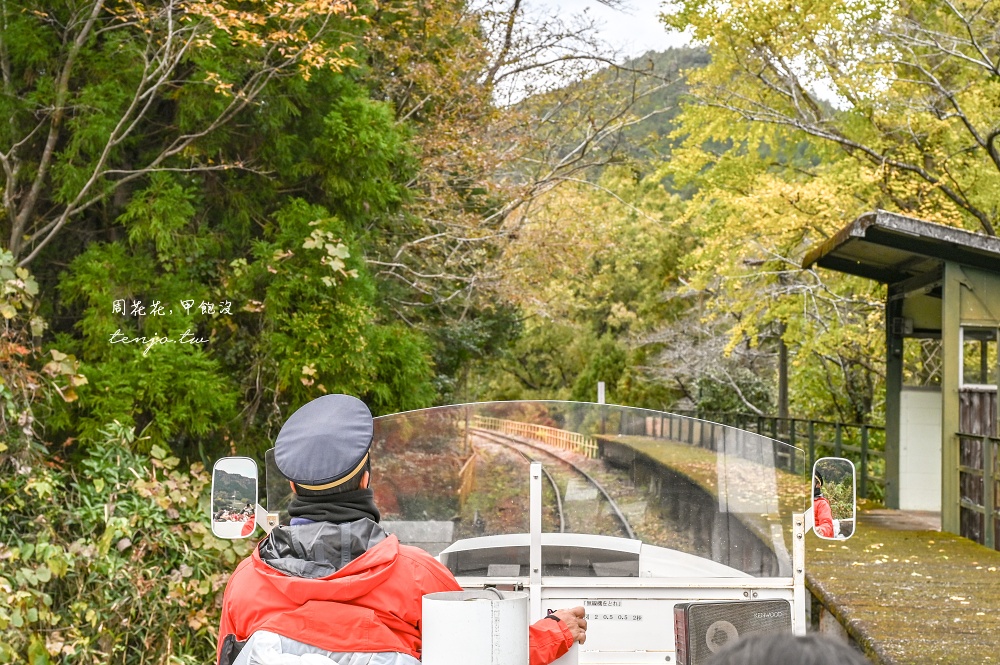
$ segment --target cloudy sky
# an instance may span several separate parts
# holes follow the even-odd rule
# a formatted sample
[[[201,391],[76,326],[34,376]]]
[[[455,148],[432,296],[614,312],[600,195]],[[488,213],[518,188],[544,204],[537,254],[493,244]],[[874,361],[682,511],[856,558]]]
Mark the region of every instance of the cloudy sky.
[[[628,56],[637,56],[651,49],[664,50],[671,47],[684,45],[688,40],[681,35],[668,33],[658,18],[662,0],[624,0],[623,10],[613,10],[593,0],[534,0],[531,5],[558,7],[561,13],[574,14],[587,10],[598,22],[603,24],[603,35],[606,40],[614,45],[623,49]]]

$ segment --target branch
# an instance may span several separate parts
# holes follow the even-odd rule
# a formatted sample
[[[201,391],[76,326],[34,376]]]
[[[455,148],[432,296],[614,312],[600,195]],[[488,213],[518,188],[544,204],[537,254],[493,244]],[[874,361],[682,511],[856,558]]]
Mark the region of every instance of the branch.
[[[513,40],[513,34],[517,19],[521,6],[521,0],[514,0],[514,3],[508,14],[505,28],[503,44],[497,55],[494,63],[487,72],[485,76],[484,83],[485,87],[491,89],[495,83],[494,79],[500,67],[506,64],[506,60],[512,48]]]
[[[7,0],[0,0],[0,73],[2,73],[3,85],[4,93],[9,97],[13,97],[13,93],[12,74],[10,56],[7,47],[7,41],[5,36],[9,34],[8,29],[8,15]]]
[[[46,179],[54,154],[60,132],[60,126],[65,110],[66,99],[68,95],[70,75],[77,56],[88,38],[91,30],[103,6],[103,0],[95,0],[88,18],[74,40],[63,66],[56,84],[55,106],[50,121],[49,132],[32,185],[21,206],[20,212],[12,220],[10,251],[17,257],[23,244],[22,237],[29,221],[33,216],[36,204]]]
[[[18,263],[23,266],[31,262],[65,225],[69,219],[107,196],[118,187],[154,172],[165,171],[192,172],[244,167],[240,165],[176,168],[167,167],[163,164],[189,147],[196,141],[216,131],[253,103],[272,80],[298,64],[302,56],[325,31],[332,18],[328,13],[313,37],[291,54],[285,53],[283,44],[273,42],[262,59],[265,66],[255,71],[213,120],[199,130],[176,137],[143,167],[136,169],[107,169],[113,149],[134,134],[157,100],[159,91],[175,83],[171,77],[198,35],[199,23],[185,30],[187,38],[180,40],[174,21],[175,2],[171,1],[164,11],[167,27],[166,37],[162,46],[151,50],[154,37],[150,34],[143,74],[126,109],[109,135],[86,181],[56,219],[28,237],[27,241],[18,243],[15,255],[26,245],[32,246],[32,251]],[[33,210],[34,200],[29,199],[30,206],[22,206],[18,224],[14,228],[18,241],[23,236],[29,214]],[[101,180],[112,174],[121,176],[108,191],[91,194]],[[45,175],[44,170],[40,168],[35,183],[38,190]],[[103,0],[98,0],[88,31]],[[50,131],[50,143],[53,150],[55,135]],[[54,118],[52,130],[59,125]],[[64,78],[68,77],[68,65],[64,72]],[[151,70],[150,61],[158,62]],[[47,146],[47,160],[52,158]]]

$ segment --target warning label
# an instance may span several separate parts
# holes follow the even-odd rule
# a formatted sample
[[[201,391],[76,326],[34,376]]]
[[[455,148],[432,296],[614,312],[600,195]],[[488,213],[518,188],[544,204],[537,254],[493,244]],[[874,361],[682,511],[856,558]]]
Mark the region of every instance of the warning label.
[[[595,599],[584,601],[584,605],[587,610],[587,621],[602,621],[635,622],[643,621],[643,614],[633,611],[628,607],[631,603],[617,599]]]

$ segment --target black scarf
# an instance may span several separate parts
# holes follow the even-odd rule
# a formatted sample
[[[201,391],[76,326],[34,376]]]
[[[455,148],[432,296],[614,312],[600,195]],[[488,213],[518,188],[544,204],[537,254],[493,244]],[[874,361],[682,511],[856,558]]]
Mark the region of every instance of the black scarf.
[[[367,517],[377,523],[380,521],[380,514],[374,502],[374,495],[372,489],[359,489],[351,491],[333,494],[307,496],[295,494],[288,508],[289,517],[298,517],[318,522],[343,523],[350,522]]]

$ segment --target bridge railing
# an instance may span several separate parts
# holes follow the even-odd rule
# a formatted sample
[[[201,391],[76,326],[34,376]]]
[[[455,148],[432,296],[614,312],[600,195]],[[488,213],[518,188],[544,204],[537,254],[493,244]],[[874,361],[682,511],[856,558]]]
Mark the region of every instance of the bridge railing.
[[[817,458],[828,455],[852,459],[856,464],[858,476],[858,496],[883,500],[885,495],[885,459],[884,455],[885,427],[865,424],[851,424],[811,419],[773,417],[742,413],[678,412],[689,416],[728,425],[757,433],[805,449],[808,456],[807,469],[811,470],[813,464]]]
[[[815,460],[826,455],[851,458],[858,468],[858,496],[880,500],[884,498],[885,461],[884,456],[885,428],[879,426],[794,418],[781,418],[739,413],[678,412],[682,419],[666,418],[669,422],[647,424],[648,418],[639,418],[647,435],[694,443],[693,438],[715,440],[716,434],[711,424],[725,425],[753,432],[805,449],[808,460],[788,460],[781,466],[797,470],[810,470]],[[542,425],[482,416],[473,418],[473,426],[538,440],[560,448],[577,452],[591,458],[598,457],[598,444],[593,438],[580,434]],[[628,428],[624,419],[618,425]],[[698,423],[688,418],[695,418],[705,422]]]
[[[573,451],[590,458],[596,458],[598,454],[598,445],[595,440],[582,434],[536,424],[483,416],[474,416],[470,422],[473,427],[519,436],[536,440],[561,449]]]

